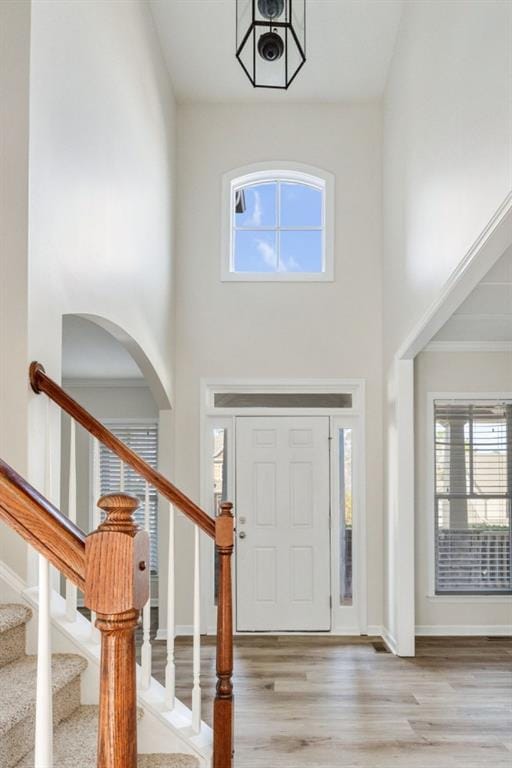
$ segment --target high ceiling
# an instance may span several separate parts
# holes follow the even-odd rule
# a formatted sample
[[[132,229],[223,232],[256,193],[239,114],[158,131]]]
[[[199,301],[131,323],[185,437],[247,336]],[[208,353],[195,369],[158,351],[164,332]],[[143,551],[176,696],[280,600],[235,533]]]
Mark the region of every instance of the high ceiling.
[[[142,379],[142,373],[131,356],[117,340],[106,331],[94,323],[77,316],[65,316],[63,320],[63,336],[62,375],[63,379]]]
[[[403,0],[307,0],[307,63],[288,92],[254,89],[234,57],[236,0],[149,0],[177,99],[181,102],[290,101],[364,101],[378,99],[382,96],[398,30]]]
[[[512,342],[512,246],[504,254],[452,316],[434,338],[433,342]]]

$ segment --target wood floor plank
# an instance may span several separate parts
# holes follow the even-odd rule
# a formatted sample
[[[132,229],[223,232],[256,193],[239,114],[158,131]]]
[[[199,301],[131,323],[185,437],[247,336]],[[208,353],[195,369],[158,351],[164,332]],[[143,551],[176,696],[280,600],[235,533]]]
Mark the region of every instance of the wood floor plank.
[[[299,636],[265,637],[243,636],[235,641],[236,768],[512,768],[512,643],[511,639],[463,638],[419,638],[416,659],[402,659],[377,651],[371,644],[379,639]],[[210,723],[215,684],[215,647],[213,639],[205,638],[202,647],[203,716]],[[190,706],[192,649],[190,638],[176,639],[177,696]],[[155,676],[163,683],[165,660],[165,643],[155,642],[152,664]]]

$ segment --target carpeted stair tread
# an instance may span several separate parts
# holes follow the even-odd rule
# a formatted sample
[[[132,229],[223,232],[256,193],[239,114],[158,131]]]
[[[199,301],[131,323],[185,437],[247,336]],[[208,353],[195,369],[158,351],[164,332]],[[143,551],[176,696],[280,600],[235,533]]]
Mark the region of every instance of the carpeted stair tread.
[[[34,736],[37,666],[37,656],[25,656],[25,626],[32,616],[32,611],[23,604],[0,604],[0,768],[34,768]],[[80,676],[87,666],[87,662],[83,657],[73,654],[53,654],[52,659],[52,681],[54,728],[54,768],[96,768],[98,706],[80,706]],[[146,754],[138,757],[138,768],[198,768],[199,762],[195,757],[183,754]],[[138,709],[138,718],[142,717],[143,711]]]
[[[29,608],[21,604],[2,604],[0,607],[0,667],[3,667],[25,656],[25,634],[26,624],[33,614]]]
[[[33,656],[27,656],[11,663],[0,669],[0,738],[14,726],[29,715],[35,709],[36,690],[37,658]],[[87,662],[83,657],[72,654],[55,654],[52,658],[52,686],[54,695],[71,682],[75,680],[87,666]]]
[[[26,624],[32,616],[32,611],[28,607],[21,604],[0,604],[0,635],[19,626]]]
[[[54,768],[96,768],[97,729],[98,723],[98,706],[80,706],[70,717],[60,723],[54,733]],[[139,757],[139,768],[197,768],[198,762],[195,758],[187,755],[144,755]],[[33,753],[29,753],[22,761],[17,764],[16,768],[33,768],[34,762]]]

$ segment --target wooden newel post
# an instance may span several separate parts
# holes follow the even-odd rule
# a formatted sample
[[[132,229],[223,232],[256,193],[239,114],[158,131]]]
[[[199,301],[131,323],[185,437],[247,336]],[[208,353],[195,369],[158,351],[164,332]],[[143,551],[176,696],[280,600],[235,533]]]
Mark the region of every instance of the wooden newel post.
[[[234,740],[234,703],[232,679],[233,667],[233,637],[231,561],[234,544],[234,522],[231,503],[223,502],[220,508],[220,513],[216,520],[216,528],[215,545],[219,560],[219,572],[217,622],[217,658],[216,662],[217,682],[214,706],[214,751],[213,768],[230,768],[233,764]]]
[[[149,539],[147,533],[138,529],[132,515],[140,504],[136,498],[123,494],[111,494],[101,498],[97,505],[106,513],[106,519],[86,540],[85,557],[86,558],[84,604],[97,614],[96,626],[101,634],[100,699],[97,768],[137,768],[137,734],[135,629],[138,623],[140,612],[149,597]]]

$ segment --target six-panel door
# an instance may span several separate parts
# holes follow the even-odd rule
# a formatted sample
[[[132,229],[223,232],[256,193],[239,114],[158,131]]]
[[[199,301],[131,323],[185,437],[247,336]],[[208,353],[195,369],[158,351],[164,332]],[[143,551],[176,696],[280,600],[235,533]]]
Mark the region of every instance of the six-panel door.
[[[291,417],[237,417],[236,444],[237,552],[237,631],[325,631],[330,629],[330,544],[329,421],[328,417]]]

